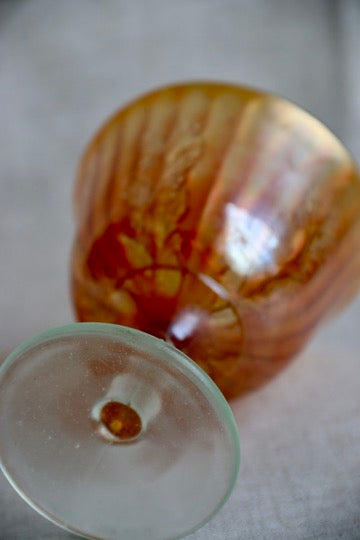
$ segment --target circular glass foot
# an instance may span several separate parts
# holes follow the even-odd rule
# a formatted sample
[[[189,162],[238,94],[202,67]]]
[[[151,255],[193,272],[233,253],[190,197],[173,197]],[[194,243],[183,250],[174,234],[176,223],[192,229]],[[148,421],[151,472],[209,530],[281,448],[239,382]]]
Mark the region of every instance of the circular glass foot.
[[[182,353],[163,341],[130,328],[98,323],[77,323],[46,332],[20,345],[7,359],[0,370],[0,457],[3,471],[15,489],[37,511],[63,528],[87,538],[106,539],[171,539],[189,534],[208,520],[227,500],[236,479],[239,463],[239,446],[237,430],[230,408],[216,386],[200,368]]]

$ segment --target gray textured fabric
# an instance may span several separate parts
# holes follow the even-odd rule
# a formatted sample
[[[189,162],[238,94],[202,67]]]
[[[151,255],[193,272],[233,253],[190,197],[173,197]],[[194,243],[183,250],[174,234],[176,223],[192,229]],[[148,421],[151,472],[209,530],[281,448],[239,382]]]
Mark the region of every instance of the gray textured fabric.
[[[327,123],[359,158],[360,154],[360,78],[359,51],[360,5],[356,0],[340,2],[313,0],[205,0],[176,2],[160,0],[54,2],[30,0],[0,2],[0,285],[0,351],[3,355],[21,340],[51,326],[68,322],[72,319],[68,290],[68,262],[73,226],[70,202],[74,173],[81,150],[95,128],[118,106],[146,89],[175,80],[208,78],[234,81],[271,90],[292,99]],[[190,537],[194,540],[360,539],[360,400],[359,335],[360,303],[359,299],[341,318],[327,326],[290,368],[261,391],[232,403],[242,440],[242,463],[238,484],[229,502],[211,522]],[[73,537],[35,514],[12,490],[6,480],[0,475],[0,540],[59,540]]]

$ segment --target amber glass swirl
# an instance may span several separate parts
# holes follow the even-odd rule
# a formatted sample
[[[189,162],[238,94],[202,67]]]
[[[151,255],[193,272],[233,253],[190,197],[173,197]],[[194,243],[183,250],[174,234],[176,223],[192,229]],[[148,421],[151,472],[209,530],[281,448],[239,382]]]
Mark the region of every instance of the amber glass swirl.
[[[169,340],[200,364],[229,398],[257,387],[281,370],[309,339],[321,321],[341,308],[354,296],[360,281],[360,182],[354,163],[340,142],[318,121],[286,100],[248,89],[224,84],[196,83],[163,88],[134,101],[110,118],[91,141],[80,163],[75,190],[77,229],[72,261],[73,300],[80,321],[101,321],[132,326]]]

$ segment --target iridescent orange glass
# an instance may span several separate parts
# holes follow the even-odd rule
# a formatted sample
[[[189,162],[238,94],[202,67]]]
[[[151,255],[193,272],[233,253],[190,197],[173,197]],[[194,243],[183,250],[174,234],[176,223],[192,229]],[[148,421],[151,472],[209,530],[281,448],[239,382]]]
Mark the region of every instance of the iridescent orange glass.
[[[111,117],[90,142],[80,163],[75,190],[77,229],[72,261],[72,287],[75,308],[79,321],[100,321],[132,326],[168,340],[196,361],[213,379],[228,398],[258,387],[282,369],[301,349],[321,322],[344,306],[354,295],[360,283],[360,180],[353,161],[340,142],[318,121],[286,100],[260,92],[236,86],[211,83],[192,83],[163,88],[134,101]]]

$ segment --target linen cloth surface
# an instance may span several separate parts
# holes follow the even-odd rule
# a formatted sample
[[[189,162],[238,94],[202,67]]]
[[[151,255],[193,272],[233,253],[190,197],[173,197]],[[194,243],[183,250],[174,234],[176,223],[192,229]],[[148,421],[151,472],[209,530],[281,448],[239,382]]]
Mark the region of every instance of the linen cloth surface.
[[[131,98],[161,84],[192,79],[226,80],[266,89],[289,98],[325,122],[360,159],[360,4],[355,0],[336,1],[316,0],[186,0],[179,2],[156,0],[98,2],[87,0],[52,2],[41,0],[0,2],[0,314],[0,351],[3,356],[24,339],[43,330],[73,320],[68,288],[69,254],[74,227],[71,206],[71,193],[77,163],[86,142],[106,117]],[[208,524],[188,538],[195,540],[360,539],[360,303],[358,299],[341,317],[324,327],[304,352],[280,376],[258,392],[231,403],[240,430],[242,459],[238,483],[228,503]],[[74,537],[37,515],[18,497],[1,474],[0,479],[0,540],[63,540]]]

